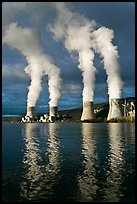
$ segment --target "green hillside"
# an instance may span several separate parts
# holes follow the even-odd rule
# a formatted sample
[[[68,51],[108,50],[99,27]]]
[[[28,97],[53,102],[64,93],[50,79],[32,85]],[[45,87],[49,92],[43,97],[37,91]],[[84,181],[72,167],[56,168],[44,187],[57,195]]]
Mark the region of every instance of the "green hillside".
[[[94,110],[100,110],[96,113],[95,114],[96,118],[101,118],[103,119],[107,117],[108,112],[109,108],[108,103],[102,103],[98,104],[95,104],[94,106]],[[82,106],[81,108],[77,108],[68,110],[62,110],[58,112],[60,116],[61,115],[64,115],[71,116],[73,120],[80,120],[82,112]]]

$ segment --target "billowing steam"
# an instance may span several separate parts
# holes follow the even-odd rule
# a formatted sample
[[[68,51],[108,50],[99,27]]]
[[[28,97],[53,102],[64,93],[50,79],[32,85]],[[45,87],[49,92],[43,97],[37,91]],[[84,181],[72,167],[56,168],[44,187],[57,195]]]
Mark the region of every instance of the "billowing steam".
[[[121,98],[121,95],[123,83],[121,79],[119,65],[118,60],[119,56],[118,55],[117,46],[115,46],[112,44],[112,40],[114,37],[114,35],[113,30],[109,29],[105,27],[102,27],[92,33],[93,43],[93,48],[100,54],[103,59],[102,61],[106,70],[106,72],[108,76],[107,81],[108,85],[108,89],[109,99],[117,98]]]
[[[26,58],[28,65],[25,69],[25,71],[31,78],[31,83],[29,87],[28,97],[27,102],[27,106],[32,107],[30,106],[35,106],[37,101],[39,97],[40,92],[42,88],[41,86],[42,76],[44,75],[48,75],[48,79],[49,79],[48,83],[49,87],[50,99],[51,99],[49,103],[53,106],[57,106],[59,100],[61,95],[60,91],[61,89],[60,69],[54,64],[52,59],[47,55],[44,54],[41,48],[40,41],[40,37],[38,32],[37,31],[30,28],[22,28],[17,25],[17,23],[11,23],[7,29],[5,31],[3,39],[3,43],[7,43],[10,46],[22,52],[22,53]]]
[[[91,32],[95,26],[95,21],[89,21],[85,18],[84,17],[70,11],[65,5],[65,3],[61,2],[56,2],[58,3],[54,3],[54,5],[58,12],[58,17],[53,27],[50,23],[49,28],[49,29],[54,35],[54,39],[57,40],[63,40],[65,45],[65,48],[70,52],[74,51],[78,53],[79,57],[79,63],[78,68],[80,68],[82,72],[83,78],[83,82],[84,86],[83,91],[83,102],[86,101],[93,101],[94,91],[95,78],[95,74],[96,70],[93,64],[94,56],[94,52],[90,49],[92,48],[91,41]]]
[[[97,28],[96,22],[93,20],[89,20],[83,16],[71,11],[68,6],[69,2],[66,3],[62,2],[40,2],[35,3],[29,2],[20,3],[12,2],[9,7],[8,13],[5,13],[3,23],[3,42],[14,48],[19,49],[26,58],[28,65],[25,69],[25,71],[31,78],[31,82],[29,89],[27,103],[28,106],[35,106],[42,88],[41,86],[42,76],[44,75],[48,75],[48,82],[50,97],[50,102],[49,102],[51,106],[57,106],[61,95],[61,87],[60,70],[54,63],[50,56],[44,54],[40,42],[40,37],[38,32],[30,28],[23,28],[19,27],[16,23],[10,23],[16,20],[20,22],[21,18],[16,18],[21,12],[19,11],[25,11],[28,17],[30,22],[33,18],[33,23],[37,21],[42,20],[40,23],[44,23],[44,27],[47,22],[44,17],[46,9],[46,14],[52,9],[57,12],[57,17],[54,23],[55,24],[49,23],[47,27],[50,32],[52,33],[55,40],[58,41],[60,40],[64,42],[65,48],[70,52],[75,52],[78,56],[78,60],[79,62],[78,67],[82,71],[83,81],[83,102],[93,102],[95,85],[95,79],[96,69],[93,62],[94,58],[94,51],[101,55],[103,64],[107,74],[107,78],[109,99],[117,98],[121,98],[121,95],[123,83],[121,79],[119,66],[118,59],[119,58],[118,54],[117,47],[112,44],[114,36],[113,30],[103,27]],[[38,30],[40,27],[35,23],[35,26]],[[4,7],[6,9],[6,3]],[[30,12],[30,8],[33,12]],[[51,16],[49,14],[49,19]]]
[[[121,95],[123,83],[121,79],[119,66],[118,59],[119,58],[118,54],[117,47],[112,44],[112,40],[114,37],[113,30],[103,27],[99,28],[98,30],[94,31],[96,25],[95,21],[90,21],[86,19],[86,18],[82,16],[72,12],[65,6],[66,4],[62,2],[60,3],[53,3],[58,12],[58,16],[57,20],[54,25],[55,26],[49,25],[49,29],[54,35],[55,41],[60,39],[64,41],[65,46],[67,50],[72,51],[77,51],[79,55],[79,67],[82,71],[84,88],[83,89],[83,101],[93,101],[94,91],[95,78],[95,74],[96,70],[93,63],[94,58],[94,54],[93,50],[99,53],[103,59],[104,67],[108,76],[107,82],[108,84],[108,89],[109,99],[116,98],[121,98]]]

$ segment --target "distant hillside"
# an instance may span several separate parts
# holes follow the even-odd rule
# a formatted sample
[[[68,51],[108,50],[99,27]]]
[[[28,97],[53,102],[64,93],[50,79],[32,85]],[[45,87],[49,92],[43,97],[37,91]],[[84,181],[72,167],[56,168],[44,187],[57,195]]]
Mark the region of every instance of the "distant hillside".
[[[74,121],[75,120],[79,120],[81,118],[82,110],[82,106],[81,108],[77,108],[68,110],[64,110],[58,111],[59,115],[67,115],[72,117]]]
[[[82,109],[83,111],[82,106],[81,108],[77,108],[68,110],[62,110],[58,112],[60,116],[61,115],[66,115],[71,116],[73,120],[80,120],[82,113]],[[108,103],[102,103],[98,104],[94,104],[94,111],[95,109],[100,110],[99,112],[95,113],[95,115],[97,118],[101,118],[99,117],[103,118],[107,117],[108,112],[109,108]]]

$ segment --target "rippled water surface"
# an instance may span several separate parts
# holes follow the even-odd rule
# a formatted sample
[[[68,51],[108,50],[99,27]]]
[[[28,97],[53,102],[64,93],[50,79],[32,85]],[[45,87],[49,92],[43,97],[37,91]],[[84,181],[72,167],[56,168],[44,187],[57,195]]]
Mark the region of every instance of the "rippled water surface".
[[[50,201],[97,202],[121,202],[135,202],[135,127],[135,123],[81,123],[71,124],[59,123],[39,124],[29,123],[27,124],[3,124],[2,133],[2,192],[3,202],[7,202]]]

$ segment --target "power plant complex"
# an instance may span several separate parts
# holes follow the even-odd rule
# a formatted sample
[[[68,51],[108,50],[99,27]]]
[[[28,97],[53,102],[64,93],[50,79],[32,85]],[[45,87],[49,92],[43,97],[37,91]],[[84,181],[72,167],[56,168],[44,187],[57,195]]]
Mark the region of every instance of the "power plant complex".
[[[122,116],[120,104],[121,95],[123,84],[120,74],[118,61],[119,57],[117,47],[113,45],[112,41],[114,37],[114,31],[104,26],[99,27],[95,26],[96,23],[91,20],[80,18],[76,15],[75,16],[71,10],[66,9],[66,18],[64,18],[64,13],[60,12],[59,7],[56,7],[59,15],[56,22],[57,26],[50,24],[50,30],[52,37],[62,41],[66,49],[70,52],[76,52],[78,55],[78,63],[79,63],[77,67],[81,70],[83,79],[83,109],[81,117],[81,121],[91,121],[95,119],[94,112],[94,104],[93,97],[94,99],[95,80],[96,68],[94,65],[94,57],[95,53],[99,54],[101,58],[107,76],[107,80],[109,99],[109,110],[107,119],[108,121],[114,118],[121,118]],[[49,113],[44,115],[40,117],[39,122],[53,122],[57,120],[58,103],[60,99],[61,95],[62,82],[61,75],[61,71],[54,61],[52,57],[45,53],[42,46],[40,32],[36,29],[35,31],[30,27],[22,27],[17,24],[19,23],[12,22],[7,26],[9,27],[5,26],[5,30],[3,38],[3,42],[22,53],[25,57],[27,61],[27,66],[24,70],[26,74],[28,74],[31,80],[28,93],[27,100],[27,111],[26,116],[22,118],[22,122],[29,122],[36,121],[38,117],[36,116],[35,109],[36,104],[42,89],[42,78],[44,75],[48,77],[48,86],[50,102]],[[62,30],[66,32],[58,32],[58,27]],[[65,23],[61,23],[59,19],[63,19]],[[36,51],[34,53],[34,47]]]
[[[50,111],[48,116],[48,114],[44,114],[43,117],[42,115],[38,121],[37,118],[35,111],[35,107],[27,107],[27,111],[26,116],[25,115],[22,119],[22,122],[36,122],[34,121],[41,122],[55,122],[57,119],[57,112],[58,108],[55,106],[50,106]]]
[[[49,114],[45,114],[41,116],[40,116],[39,120],[38,118],[35,111],[35,107],[27,107],[27,111],[26,115],[22,118],[22,122],[56,122],[59,117],[58,112],[58,107],[56,106],[51,106],[50,104],[49,109]],[[109,102],[109,109],[107,119],[107,121],[110,121],[112,119],[120,119],[123,117],[123,113],[122,108],[121,99],[111,99]],[[80,119],[83,123],[85,121],[89,121],[91,122],[96,119],[94,111],[94,106],[93,101],[86,101],[83,103],[83,107],[82,114]]]
[[[47,23],[48,27],[47,31],[50,33],[53,40],[62,42],[64,47],[70,54],[76,52],[78,63],[77,67],[81,70],[82,75],[83,91],[82,93],[83,107],[82,113],[79,118],[82,121],[92,121],[96,119],[94,108],[94,100],[95,82],[97,69],[94,65],[95,54],[99,55],[107,76],[106,82],[108,87],[109,103],[109,110],[106,119],[108,122],[112,119],[119,119],[123,117],[123,112],[121,108],[121,98],[123,83],[121,78],[119,60],[118,47],[113,44],[114,34],[114,30],[100,25],[93,19],[89,19],[78,13],[73,12],[67,5],[63,3],[63,7],[58,4],[54,4],[54,9],[57,11],[55,21]],[[3,28],[2,43],[18,51],[24,56],[27,61],[27,67],[24,68],[25,73],[30,77],[31,82],[28,88],[27,103],[27,108],[26,115],[22,118],[22,122],[53,122],[58,120],[58,103],[61,97],[62,82],[61,75],[61,69],[57,66],[54,58],[45,52],[45,45],[43,48],[43,37],[41,37],[41,31],[43,34],[43,29],[39,30],[39,26],[32,28],[32,26],[28,27],[20,26],[18,20],[9,22],[5,19],[6,24]],[[42,89],[42,81],[44,75],[48,77],[49,105],[49,113],[39,117],[36,114],[35,108]],[[63,17],[65,12],[65,18]],[[132,108],[131,113],[132,115]]]

